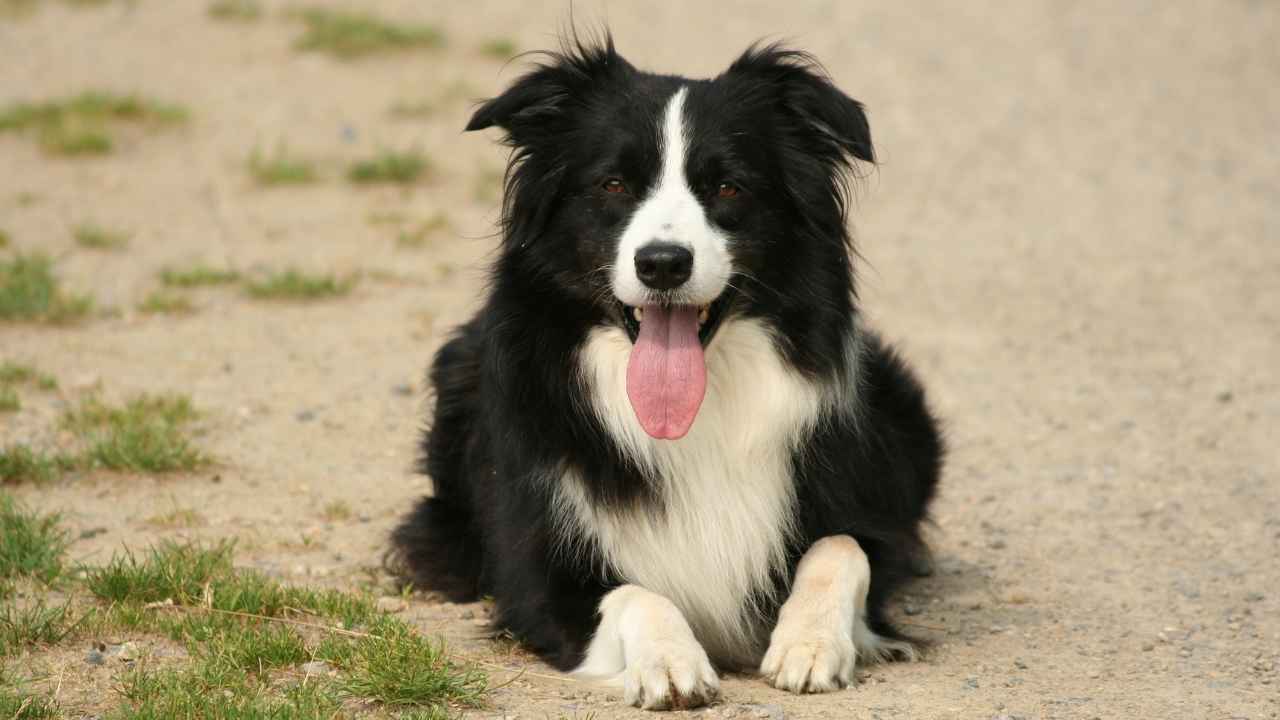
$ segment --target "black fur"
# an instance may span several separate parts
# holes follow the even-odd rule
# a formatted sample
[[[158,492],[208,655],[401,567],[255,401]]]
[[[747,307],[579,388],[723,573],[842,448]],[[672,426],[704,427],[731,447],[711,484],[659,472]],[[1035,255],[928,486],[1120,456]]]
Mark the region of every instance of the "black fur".
[[[595,503],[645,508],[654,491],[593,415],[575,356],[591,327],[623,322],[606,273],[629,215],[657,172],[659,153],[655,143],[665,102],[681,84],[690,125],[688,176],[710,219],[734,238],[732,290],[725,294],[723,316],[761,319],[776,334],[779,353],[814,381],[856,381],[858,407],[817,427],[793,456],[799,533],[784,585],[802,553],[818,538],[843,532],[854,536],[872,560],[869,624],[882,634],[897,635],[884,618],[884,604],[925,548],[919,531],[938,479],[944,449],[919,384],[895,353],[858,325],[846,212],[854,160],[875,160],[864,108],[838,90],[808,55],[774,46],[754,46],[717,79],[700,81],[640,72],[620,57],[609,39],[553,53],[504,93],[480,106],[466,129],[501,128],[513,152],[506,180],[502,242],[484,307],[437,353],[430,377],[437,399],[421,465],[436,488],[393,534],[393,555],[414,585],[462,601],[492,595],[496,628],[509,630],[555,666],[567,670],[581,661],[601,595],[625,579],[601,574],[599,559],[588,545],[577,554],[554,553],[551,496],[541,479],[567,466],[579,470]],[[722,203],[706,192],[728,177],[741,189],[744,202]],[[597,191],[604,176],[622,176],[632,191],[627,198]],[[863,332],[857,371],[847,367],[849,339]]]

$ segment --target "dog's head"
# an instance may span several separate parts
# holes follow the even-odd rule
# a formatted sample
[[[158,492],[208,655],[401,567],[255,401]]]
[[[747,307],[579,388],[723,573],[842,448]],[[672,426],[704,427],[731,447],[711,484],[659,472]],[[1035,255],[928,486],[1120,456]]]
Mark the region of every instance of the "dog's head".
[[[768,320],[796,367],[820,372],[820,358],[839,352],[851,319],[853,286],[845,221],[847,182],[855,160],[875,162],[867,121],[861,105],[841,92],[807,54],[773,45],[751,47],[720,76],[705,81],[645,73],[626,62],[608,38],[600,44],[574,43],[517,80],[505,93],[480,105],[466,129],[502,128],[513,151],[504,204],[504,260],[549,282],[572,301],[592,307],[596,322],[621,326],[634,343],[628,370],[628,393],[642,425],[653,437],[680,438],[692,424],[705,389],[704,349],[725,320],[740,315]]]

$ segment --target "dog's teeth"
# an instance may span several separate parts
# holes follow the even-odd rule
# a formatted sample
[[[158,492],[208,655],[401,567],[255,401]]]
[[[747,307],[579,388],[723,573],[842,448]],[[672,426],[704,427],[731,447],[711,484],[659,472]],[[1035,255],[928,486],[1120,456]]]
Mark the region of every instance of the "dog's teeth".
[[[699,310],[698,318],[699,324],[705,324],[709,317],[709,313],[708,308],[704,307]]]
[[[642,322],[643,312],[643,308],[639,307],[635,307],[633,311],[634,316],[637,323]]]

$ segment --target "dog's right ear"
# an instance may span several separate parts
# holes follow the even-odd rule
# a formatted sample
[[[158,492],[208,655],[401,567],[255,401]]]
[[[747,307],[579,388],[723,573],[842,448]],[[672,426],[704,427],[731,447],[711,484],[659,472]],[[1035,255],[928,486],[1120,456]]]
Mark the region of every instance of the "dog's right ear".
[[[547,59],[521,77],[501,95],[486,101],[475,111],[465,129],[470,132],[496,126],[506,131],[508,143],[526,147],[543,135],[553,134],[564,127],[570,110],[590,92],[591,86],[607,74],[630,69],[630,65],[617,54],[611,36],[606,34],[601,42],[582,41],[574,34],[559,52],[540,53]]]

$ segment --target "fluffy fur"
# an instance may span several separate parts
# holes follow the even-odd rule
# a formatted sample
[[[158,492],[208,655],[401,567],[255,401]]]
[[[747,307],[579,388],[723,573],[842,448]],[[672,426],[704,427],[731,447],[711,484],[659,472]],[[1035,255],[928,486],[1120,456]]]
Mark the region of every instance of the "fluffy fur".
[[[654,707],[677,702],[688,688],[646,689],[648,662],[667,662],[639,618],[682,617],[701,649],[674,629],[670,675],[705,680],[700,652],[719,668],[759,668],[779,632],[805,648],[801,621],[777,627],[779,614],[807,618],[805,608],[841,608],[836,631],[849,645],[826,678],[794,679],[810,666],[771,657],[763,672],[790,689],[826,690],[849,678],[852,660],[906,647],[884,616],[885,601],[925,551],[919,530],[939,476],[943,447],[920,386],[902,361],[858,320],[851,244],[846,228],[848,182],[857,163],[875,161],[863,107],[840,91],[808,55],[774,46],[754,46],[714,80],[697,80],[639,72],[606,40],[553,53],[501,95],[479,106],[467,130],[500,127],[513,151],[505,191],[502,241],[483,308],[440,349],[429,374],[437,400],[422,450],[434,488],[393,534],[394,558],[414,585],[462,602],[492,595],[497,628],[510,631],[558,668],[630,673],[636,703]],[[702,305],[707,390],[695,423],[680,440],[658,440],[644,433],[627,399],[627,362],[639,326],[633,309],[648,302]],[[693,276],[681,287],[663,293],[647,288],[629,265],[638,247],[657,241],[679,244],[694,254]],[[810,576],[838,578],[841,588],[828,598],[800,590],[796,566],[813,548]],[[714,693],[714,683],[690,690],[700,699]]]

